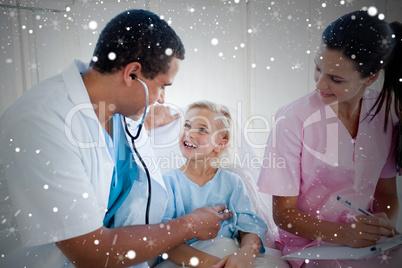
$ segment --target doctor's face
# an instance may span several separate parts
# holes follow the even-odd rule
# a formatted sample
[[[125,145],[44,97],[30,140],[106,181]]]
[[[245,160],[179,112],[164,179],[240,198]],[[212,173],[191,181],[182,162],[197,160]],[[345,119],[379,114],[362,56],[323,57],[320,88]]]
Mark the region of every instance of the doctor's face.
[[[172,85],[174,81],[175,77],[178,72],[181,60],[180,60],[176,57],[172,58],[168,72],[164,74],[163,73],[159,74],[152,79],[148,79],[141,77],[139,78],[148,86],[148,98],[149,96],[148,106],[152,105],[156,102],[163,104],[165,100],[165,93],[166,87]],[[136,100],[137,108],[134,115],[130,117],[138,120],[142,115],[144,111],[145,107],[146,99],[145,90],[142,84],[138,81],[140,89],[135,91],[137,92]]]

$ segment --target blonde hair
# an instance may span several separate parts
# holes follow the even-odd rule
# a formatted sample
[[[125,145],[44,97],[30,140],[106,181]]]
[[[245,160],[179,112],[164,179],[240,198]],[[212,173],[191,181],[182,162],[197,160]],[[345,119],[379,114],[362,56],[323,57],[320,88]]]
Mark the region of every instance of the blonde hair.
[[[228,108],[226,106],[209,101],[205,100],[201,100],[193,103],[188,106],[186,114],[192,109],[206,109],[212,112],[217,114],[216,118],[216,122],[222,136],[222,137],[228,141],[228,144],[225,149],[220,152],[217,156],[220,161],[223,157],[223,153],[229,154],[228,149],[232,139],[232,134],[233,124],[231,115]]]

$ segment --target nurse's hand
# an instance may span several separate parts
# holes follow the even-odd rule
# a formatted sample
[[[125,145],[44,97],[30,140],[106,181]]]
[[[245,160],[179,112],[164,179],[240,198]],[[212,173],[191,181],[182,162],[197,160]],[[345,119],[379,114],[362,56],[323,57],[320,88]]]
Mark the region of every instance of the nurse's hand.
[[[186,214],[191,217],[188,223],[188,228],[192,229],[194,233],[194,238],[201,240],[206,240],[211,239],[216,237],[220,228],[220,222],[232,217],[232,214],[230,212],[222,213],[225,209],[227,209],[226,205],[216,205],[218,206],[200,208],[191,212],[192,213]]]
[[[180,118],[180,114],[177,113],[173,115],[171,113],[171,108],[167,106],[156,104],[151,106],[150,105],[149,111],[148,111],[144,120],[144,125],[147,130],[150,130],[156,127],[166,125]]]
[[[356,217],[354,221],[345,225],[344,232],[344,245],[352,247],[365,247],[375,245],[377,241],[381,239],[382,236],[393,236],[395,233],[395,227],[391,221],[390,221],[385,213],[377,213],[372,216],[360,216]]]

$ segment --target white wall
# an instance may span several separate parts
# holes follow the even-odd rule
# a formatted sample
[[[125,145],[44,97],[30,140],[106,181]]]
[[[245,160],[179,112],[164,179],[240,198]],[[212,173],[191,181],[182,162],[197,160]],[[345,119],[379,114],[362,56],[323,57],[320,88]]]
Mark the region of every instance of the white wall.
[[[312,72],[314,68],[313,61],[314,53],[319,42],[322,30],[331,22],[345,13],[369,6],[376,6],[379,12],[384,14],[387,21],[402,20],[402,0],[329,0],[325,1],[313,0],[227,0],[189,0],[185,1],[173,0],[141,0],[137,1],[119,0],[75,0],[54,1],[46,0],[0,0],[1,4],[29,6],[39,8],[64,10],[67,4],[71,4],[69,12],[38,11],[0,7],[0,61],[1,65],[0,80],[0,115],[19,96],[34,84],[59,72],[75,58],[85,61],[90,60],[99,32],[107,22],[118,13],[130,8],[142,8],[151,10],[164,17],[181,37],[186,48],[186,58],[173,86],[167,90],[167,103],[183,106],[200,99],[209,99],[241,110],[246,119],[251,121],[253,129],[261,129],[249,137],[260,156],[269,133],[272,117],[277,108],[315,89]],[[89,21],[96,21],[99,27],[94,30],[88,28]],[[213,37],[219,41],[217,45],[210,44]]]

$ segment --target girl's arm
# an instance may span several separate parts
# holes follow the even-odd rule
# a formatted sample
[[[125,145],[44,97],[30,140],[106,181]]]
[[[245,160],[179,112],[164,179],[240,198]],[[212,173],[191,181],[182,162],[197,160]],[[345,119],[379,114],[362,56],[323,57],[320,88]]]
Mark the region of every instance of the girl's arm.
[[[196,268],[210,267],[218,262],[219,262],[220,258],[214,256],[201,251],[191,246],[186,243],[184,243],[173,249],[168,252],[168,259],[178,265],[188,267],[198,267]],[[194,263],[190,260],[195,257],[198,259],[198,263]]]
[[[399,210],[399,202],[398,198],[396,181],[396,177],[386,179],[382,179],[380,178],[377,184],[374,196],[374,200],[373,209],[375,213],[381,212],[386,213],[388,218],[392,221],[393,224],[396,224]]]
[[[215,268],[219,268],[223,267],[227,268],[234,267],[240,267],[244,268],[248,267],[253,268],[254,266],[254,262],[256,258],[260,251],[261,245],[261,241],[258,235],[251,233],[247,233],[239,231],[241,240],[241,246],[239,250],[235,253],[231,255],[227,256],[217,263],[217,264],[211,267]]]
[[[298,196],[289,197],[273,196],[273,214],[274,220],[278,227],[288,232],[307,239],[316,240],[339,244],[354,247],[364,247],[373,245],[383,236],[390,236],[395,228],[389,219],[385,218],[380,215],[378,217],[364,216],[358,216],[352,223],[340,223],[320,220],[305,213],[297,209],[297,204]]]

